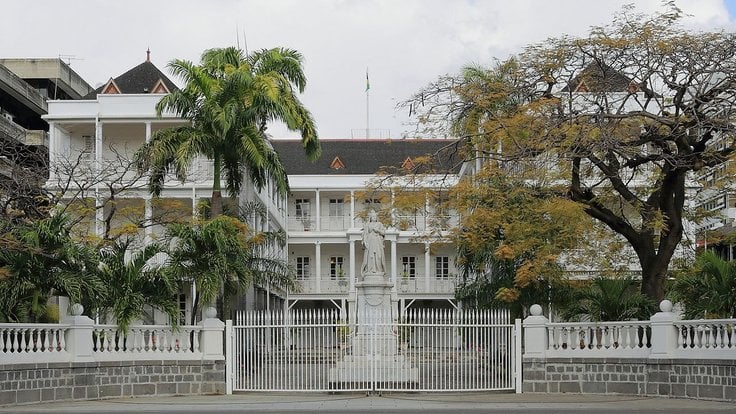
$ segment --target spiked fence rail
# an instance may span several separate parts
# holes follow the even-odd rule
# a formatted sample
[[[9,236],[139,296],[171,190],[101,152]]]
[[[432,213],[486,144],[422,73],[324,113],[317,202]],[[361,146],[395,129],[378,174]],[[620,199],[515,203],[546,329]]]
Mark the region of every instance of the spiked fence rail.
[[[515,390],[520,383],[516,376],[521,371],[516,362],[520,356],[520,342],[517,338],[521,321],[513,324],[506,310],[471,310],[411,309],[399,317],[383,318],[374,315],[363,320],[349,321],[337,310],[298,310],[287,312],[239,312],[228,336],[233,352],[229,353],[230,384],[235,391],[444,391]],[[389,323],[379,323],[375,321],[393,321]]]

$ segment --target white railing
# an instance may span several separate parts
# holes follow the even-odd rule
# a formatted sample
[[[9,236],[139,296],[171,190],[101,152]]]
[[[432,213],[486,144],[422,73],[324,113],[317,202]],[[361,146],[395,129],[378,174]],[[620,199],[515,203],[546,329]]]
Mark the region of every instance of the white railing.
[[[599,357],[603,358],[712,359],[736,360],[736,319],[690,320],[679,320],[678,316],[672,312],[672,302],[665,300],[660,303],[660,312],[655,314],[647,321],[550,323],[546,317],[542,315],[542,307],[534,304],[530,309],[531,315],[524,320],[525,357],[536,358],[558,357],[571,358]]]
[[[517,390],[519,366],[517,358],[521,349],[515,333],[517,328],[506,310],[469,311],[441,309],[411,309],[400,315],[365,314],[349,315],[337,309],[306,309],[287,312],[239,312],[232,327],[232,339],[228,378],[232,378],[232,389],[236,391],[310,391],[333,392],[368,391],[454,391]]]
[[[76,304],[71,307],[73,315],[66,318],[62,324],[0,324],[0,364],[66,362],[94,362],[136,360],[219,360],[224,359],[223,350],[224,323],[217,319],[214,308],[205,309],[205,319],[198,326],[181,326],[177,328],[160,325],[139,325],[131,326],[126,333],[121,332],[116,325],[106,325],[94,324],[93,320],[80,314],[84,311],[81,305]]]
[[[547,323],[548,342],[547,351],[547,356],[609,356],[630,357],[645,356],[649,353],[651,333],[651,328],[648,321],[633,321],[629,322],[598,322],[576,323]]]
[[[70,326],[58,324],[20,324],[2,323],[0,327],[0,354],[4,363],[15,362],[40,362],[63,361],[69,357],[65,335]]]
[[[397,292],[400,294],[452,294],[456,291],[457,280],[454,276],[446,278],[442,278],[430,277],[428,284],[425,276],[413,278],[407,278],[399,277],[396,283]],[[317,278],[312,275],[304,277],[296,278],[302,289],[296,295],[303,294],[326,293],[346,293],[349,288],[349,276],[339,277],[333,277],[329,274],[325,274],[321,276],[318,284]]]
[[[318,283],[317,278],[313,277],[299,278],[298,280],[301,286],[301,290],[299,293],[303,294],[324,293],[347,293],[349,286],[349,281],[347,277],[333,277],[328,274],[322,276]]]
[[[399,277],[396,284],[398,292],[404,294],[415,294],[419,293],[436,294],[454,294],[457,285],[457,281],[456,277],[440,278],[430,277],[428,285],[426,275],[418,275],[417,277],[409,278]]]
[[[109,358],[118,360],[162,359],[162,356],[174,356],[178,359],[202,359],[199,343],[202,328],[198,326],[181,326],[173,330],[171,326],[159,325],[149,325],[133,326],[129,328],[127,334],[119,331],[117,325],[95,325],[93,329],[93,351],[98,355],[104,355]]]
[[[716,358],[727,354],[736,359],[736,319],[714,319],[712,320],[700,320],[676,321],[673,323],[677,332],[677,341],[676,354],[685,357],[693,357],[697,355]]]

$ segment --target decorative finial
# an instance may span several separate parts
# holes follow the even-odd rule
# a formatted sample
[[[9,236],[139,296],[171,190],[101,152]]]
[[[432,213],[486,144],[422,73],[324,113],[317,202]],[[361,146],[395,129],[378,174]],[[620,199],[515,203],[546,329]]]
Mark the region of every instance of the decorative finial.
[[[147,56],[146,61],[149,62],[150,62],[150,46],[147,50]]]

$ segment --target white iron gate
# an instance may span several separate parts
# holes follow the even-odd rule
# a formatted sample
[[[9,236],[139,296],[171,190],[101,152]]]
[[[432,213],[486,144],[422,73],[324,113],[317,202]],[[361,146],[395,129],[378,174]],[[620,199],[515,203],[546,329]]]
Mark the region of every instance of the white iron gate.
[[[520,319],[512,323],[506,310],[455,310],[414,309],[390,323],[378,323],[369,321],[345,322],[337,310],[298,310],[287,313],[243,312],[238,314],[234,324],[227,322],[228,391],[449,391],[520,390]],[[374,318],[378,321],[391,321],[391,318]]]

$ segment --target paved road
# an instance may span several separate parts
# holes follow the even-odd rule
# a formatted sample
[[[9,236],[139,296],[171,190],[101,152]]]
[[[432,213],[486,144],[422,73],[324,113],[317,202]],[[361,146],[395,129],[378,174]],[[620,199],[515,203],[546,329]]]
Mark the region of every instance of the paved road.
[[[179,397],[122,399],[98,401],[58,403],[0,408],[0,413],[52,413],[56,414],[77,413],[234,413],[319,413],[323,412],[346,413],[364,413],[368,412],[433,414],[446,413],[541,413],[550,414],[587,413],[603,414],[624,413],[628,414],[649,413],[683,414],[688,413],[736,413],[736,404],[692,400],[605,396],[579,396],[575,395],[499,394],[478,393],[474,394],[395,394],[380,396],[301,394],[245,394],[230,396]]]

